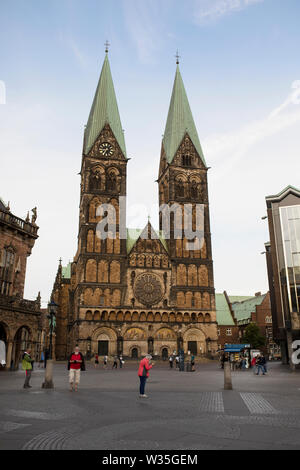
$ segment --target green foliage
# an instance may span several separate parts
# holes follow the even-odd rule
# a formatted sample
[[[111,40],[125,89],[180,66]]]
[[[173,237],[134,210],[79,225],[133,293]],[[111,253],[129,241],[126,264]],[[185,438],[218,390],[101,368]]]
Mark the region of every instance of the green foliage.
[[[251,323],[246,327],[243,338],[243,343],[251,344],[251,347],[255,349],[259,349],[259,348],[264,346],[266,341],[265,337],[262,335],[258,326],[257,324]]]

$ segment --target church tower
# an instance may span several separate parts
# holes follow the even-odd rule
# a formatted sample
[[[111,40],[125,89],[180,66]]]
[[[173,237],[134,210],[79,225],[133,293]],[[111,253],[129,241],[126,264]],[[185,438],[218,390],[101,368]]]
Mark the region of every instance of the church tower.
[[[158,183],[159,187],[159,205],[165,204],[171,208],[175,203],[180,208],[178,212],[171,213],[170,222],[170,237],[167,242],[172,265],[172,283],[171,300],[173,305],[180,309],[190,309],[200,311],[204,321],[213,324],[216,320],[210,224],[207,178],[208,168],[206,164],[187,96],[177,60],[177,65],[175,78],[165,131],[162,143]],[[190,204],[192,215],[193,231],[196,227],[196,206],[201,205],[204,216],[204,233],[196,245],[191,250],[183,231],[179,238],[174,231],[176,222],[183,227],[185,223],[184,210]],[[160,213],[160,229],[163,230],[162,217]],[[210,339],[215,341],[216,337]]]
[[[76,286],[74,291],[75,321],[87,318],[86,312],[91,308],[108,308],[120,305],[124,296],[124,282],[122,288],[122,278],[125,274],[126,248],[126,239],[120,239],[120,209],[119,196],[126,196],[126,176],[127,162],[125,142],[112,78],[107,51],[85,131],[84,138],[81,172],[81,185],[78,248],[74,261],[76,276]],[[99,215],[99,207],[104,204],[111,204],[115,210],[116,226],[115,234],[110,233],[107,239],[100,238],[97,233],[97,224],[107,215],[107,211]],[[114,214],[109,214],[108,221],[114,222]],[[107,320],[107,318],[100,318],[100,311],[98,319],[93,314],[93,320]]]

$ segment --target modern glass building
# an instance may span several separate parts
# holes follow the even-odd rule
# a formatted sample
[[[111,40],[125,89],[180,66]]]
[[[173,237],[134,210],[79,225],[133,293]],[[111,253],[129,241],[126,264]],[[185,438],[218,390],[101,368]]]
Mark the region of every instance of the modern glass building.
[[[276,195],[266,197],[270,238],[270,242],[265,243],[270,292],[274,334],[274,338],[281,347],[283,362],[288,363],[289,361],[292,368],[294,367],[290,360],[293,351],[292,346],[292,341],[300,339],[300,222],[300,191],[292,186],[289,186]]]

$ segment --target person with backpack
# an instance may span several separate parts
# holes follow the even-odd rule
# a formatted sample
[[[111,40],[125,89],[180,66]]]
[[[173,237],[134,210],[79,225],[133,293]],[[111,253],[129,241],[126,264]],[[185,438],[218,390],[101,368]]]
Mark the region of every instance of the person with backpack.
[[[74,351],[70,356],[68,363],[70,389],[70,391],[73,391],[73,384],[76,393],[78,390],[78,386],[80,382],[80,373],[81,371],[85,371],[85,365],[84,358],[81,352],[80,351],[78,346],[76,346]]]
[[[263,375],[265,375],[265,368],[264,370],[265,361],[264,357],[261,355],[259,355],[257,359],[257,370],[256,375],[259,375],[260,370],[261,370]]]
[[[33,360],[31,357],[31,350],[27,350],[29,351],[25,351],[22,357],[22,369],[25,370],[25,381],[23,387],[24,388],[32,388],[29,384],[30,381],[33,368]]]
[[[148,353],[140,362],[138,371],[138,375],[140,379],[140,398],[148,398],[148,397],[145,393],[145,388],[147,379],[149,376],[149,370],[154,366],[151,363],[152,356]]]

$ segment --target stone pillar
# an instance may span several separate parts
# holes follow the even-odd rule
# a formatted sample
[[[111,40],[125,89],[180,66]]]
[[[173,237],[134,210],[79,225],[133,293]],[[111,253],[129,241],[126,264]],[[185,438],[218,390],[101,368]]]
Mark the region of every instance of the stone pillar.
[[[224,390],[232,390],[232,384],[231,373],[231,369],[229,360],[224,362]]]
[[[52,389],[54,388],[53,379],[53,360],[48,358],[45,373],[45,380],[42,385],[42,388],[48,389]]]
[[[6,370],[8,370],[10,369],[12,357],[13,343],[12,341],[9,341],[7,345],[6,360]]]

